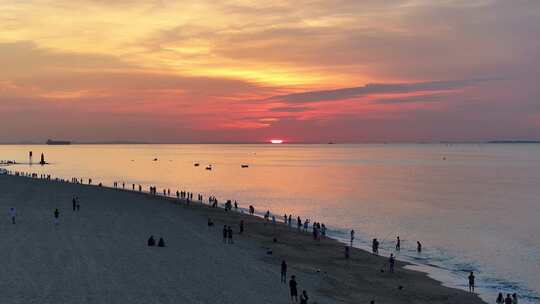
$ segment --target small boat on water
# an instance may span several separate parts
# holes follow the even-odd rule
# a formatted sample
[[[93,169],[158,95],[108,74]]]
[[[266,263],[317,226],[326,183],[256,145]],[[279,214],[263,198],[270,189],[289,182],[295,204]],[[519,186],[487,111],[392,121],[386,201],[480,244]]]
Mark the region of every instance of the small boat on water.
[[[243,164],[242,163],[241,168],[249,168],[249,165],[245,164]]]
[[[199,163],[195,163],[194,166],[197,167],[201,165]]]
[[[212,170],[212,166],[210,165],[209,165],[204,169],[208,170]]]

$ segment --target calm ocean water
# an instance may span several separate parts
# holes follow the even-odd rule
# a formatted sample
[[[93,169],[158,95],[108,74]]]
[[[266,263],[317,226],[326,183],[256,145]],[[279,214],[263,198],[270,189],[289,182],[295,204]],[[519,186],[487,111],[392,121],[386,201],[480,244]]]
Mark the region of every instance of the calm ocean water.
[[[521,296],[520,303],[540,303],[540,144],[389,144],[385,145],[142,145],[0,146],[0,159],[28,162],[28,151],[34,151],[34,162],[42,151],[51,165],[42,167],[28,164],[12,166],[11,170],[51,174],[60,177],[90,177],[109,186],[115,181],[177,189],[216,196],[222,201],[229,199],[237,200],[241,206],[254,205],[259,212],[270,210],[280,221],[284,212],[326,223],[334,237],[346,239],[348,230],[355,229],[360,247],[368,248],[371,239],[377,237],[382,243],[384,255],[392,252],[396,235],[402,238],[402,249],[397,258],[413,262],[436,278],[451,286],[465,288],[467,271],[476,271],[484,299],[493,302],[497,292],[516,292]],[[416,240],[423,242],[424,253],[416,254]],[[204,169],[208,163],[213,166],[212,172]],[[250,168],[240,168],[245,162]],[[201,167],[193,166],[197,161]]]

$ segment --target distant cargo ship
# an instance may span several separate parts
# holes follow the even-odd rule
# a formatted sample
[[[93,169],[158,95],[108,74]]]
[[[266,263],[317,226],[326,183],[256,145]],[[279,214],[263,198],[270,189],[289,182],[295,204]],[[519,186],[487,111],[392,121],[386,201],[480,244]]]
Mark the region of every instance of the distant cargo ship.
[[[69,141],[64,141],[54,140],[48,139],[50,140],[47,140],[46,144],[49,145],[69,145],[72,143]]]

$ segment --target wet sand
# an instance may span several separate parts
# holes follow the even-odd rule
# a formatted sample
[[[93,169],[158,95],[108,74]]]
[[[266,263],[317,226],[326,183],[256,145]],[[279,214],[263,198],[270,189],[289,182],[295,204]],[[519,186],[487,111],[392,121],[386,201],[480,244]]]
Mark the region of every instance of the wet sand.
[[[281,224],[275,225],[260,218],[195,203],[187,204],[172,198],[164,198],[123,190],[11,176],[0,175],[0,210],[5,210],[5,217],[0,223],[3,245],[0,255],[2,266],[0,288],[3,292],[2,303],[289,303],[288,286],[280,283],[280,260],[286,260],[289,266],[288,275],[296,275],[300,292],[305,289],[311,297],[309,303],[368,303],[372,300],[378,303],[484,303],[478,297],[463,291],[444,287],[438,282],[419,272],[403,269],[404,263],[397,262],[395,274],[379,271],[387,262],[387,257],[378,257],[361,250],[353,249],[349,261],[343,257],[343,244],[331,239],[314,242],[310,233],[300,233]],[[234,244],[222,244],[222,225],[230,225],[235,231]],[[157,238],[164,236],[166,248],[146,247],[146,239],[152,234]],[[81,211],[73,212],[71,201],[74,194],[81,200]],[[11,224],[8,213],[10,207],[17,207],[17,224]],[[53,212],[56,207],[60,210],[60,224],[56,227],[53,222]],[[245,233],[238,236],[238,223],[242,218],[245,222]],[[207,227],[208,216],[213,219],[215,227]],[[267,254],[268,249],[272,249],[272,255]]]

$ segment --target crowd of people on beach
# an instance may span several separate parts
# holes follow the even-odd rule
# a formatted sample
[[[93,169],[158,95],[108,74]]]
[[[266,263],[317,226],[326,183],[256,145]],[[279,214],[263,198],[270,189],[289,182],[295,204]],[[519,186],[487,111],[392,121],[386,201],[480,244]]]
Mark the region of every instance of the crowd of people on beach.
[[[296,227],[298,232],[308,233],[311,224],[311,232],[314,241],[320,241],[326,237],[327,233],[327,229],[324,223],[314,222],[312,225],[310,219],[306,219],[302,220],[301,216],[296,216]],[[2,169],[0,173],[39,179],[51,180],[59,182],[67,182],[83,184],[83,178],[73,178],[69,180],[58,178],[53,178],[48,174],[26,173]],[[288,283],[291,303],[296,303],[307,304],[309,299],[306,289],[298,297],[298,292],[296,276],[292,275]],[[389,273],[395,273],[396,255],[393,253],[399,254],[402,248],[402,239],[397,235],[394,250],[396,251],[389,255],[387,264]],[[518,299],[517,294],[508,294],[504,298],[503,293],[499,293],[495,303],[500,304],[518,304]],[[234,244],[233,239],[233,231],[232,226],[224,225],[222,230],[223,244]],[[176,199],[187,203],[194,202],[194,193],[181,190],[176,190]],[[227,200],[222,206],[226,212],[234,211],[244,213],[243,209],[239,208],[237,201]],[[355,230],[350,230],[350,242],[345,247],[345,259],[350,258],[355,239]],[[287,263],[282,260],[281,267],[281,283],[287,284]],[[271,221],[273,225],[277,224],[276,217],[267,210],[263,215],[265,224]],[[475,277],[472,271],[468,277],[468,283],[470,293],[475,293]],[[293,218],[292,214],[284,214],[283,219],[283,224],[290,229],[292,229]],[[372,253],[379,256],[380,242],[376,237],[372,241]],[[219,208],[219,203],[217,197],[210,195],[208,199],[209,206],[213,208]],[[9,214],[12,224],[16,224],[17,211],[14,206],[9,209]],[[72,200],[72,207],[73,211],[80,211],[80,202],[78,197],[74,196]],[[60,210],[56,208],[53,213],[53,217],[55,226],[59,225]],[[155,196],[159,196],[157,186],[150,186],[148,193]],[[156,242],[152,234],[147,241],[147,245],[150,247],[156,246]],[[422,253],[423,247],[421,241],[416,241],[416,250],[419,254]],[[132,184],[132,191],[138,191],[144,193],[141,185]],[[243,234],[244,230],[244,219],[239,222],[239,235]],[[249,204],[248,209],[249,215],[255,216],[255,207]],[[171,197],[171,189],[163,189],[162,194],[165,197]],[[165,247],[165,242],[162,236],[157,243],[157,247]],[[203,194],[197,194],[197,201],[203,204]],[[214,223],[212,219],[208,218],[208,227],[213,227]],[[120,183],[115,181],[112,186],[119,189]],[[93,185],[93,180],[89,177],[87,185]],[[125,190],[126,183],[122,181],[121,186],[122,190]],[[384,273],[384,267],[380,270]],[[100,183],[97,185],[101,186],[104,184]],[[277,242],[276,237],[273,242]]]

